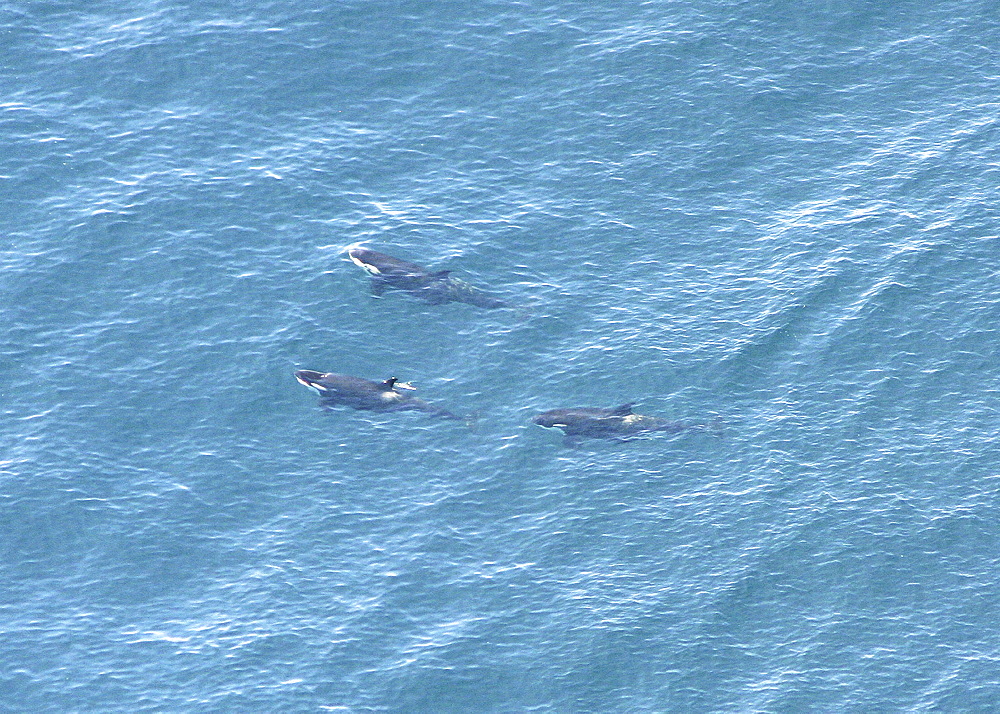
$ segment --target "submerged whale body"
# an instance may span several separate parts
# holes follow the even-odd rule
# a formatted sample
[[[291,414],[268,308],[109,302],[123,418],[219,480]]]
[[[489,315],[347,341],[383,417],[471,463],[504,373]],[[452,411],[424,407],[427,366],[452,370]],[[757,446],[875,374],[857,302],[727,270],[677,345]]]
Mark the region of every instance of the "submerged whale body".
[[[325,408],[336,406],[347,406],[357,410],[388,412],[412,410],[425,412],[432,415],[452,419],[461,418],[401,390],[413,391],[415,388],[392,377],[382,382],[377,382],[361,378],[331,373],[322,373],[310,370],[298,370],[294,374],[297,381],[305,386],[315,390],[321,399],[320,404]]]
[[[627,403],[615,408],[591,408],[587,407],[555,409],[544,412],[534,417],[531,422],[546,428],[559,428],[569,440],[582,437],[607,438],[622,440],[652,432],[676,433],[690,429],[700,429],[705,427],[688,425],[684,423],[633,413],[632,408],[635,403]]]
[[[450,275],[448,270],[432,272],[419,265],[362,247],[353,247],[348,250],[349,259],[368,273],[371,278],[371,288],[374,295],[379,296],[389,289],[400,290],[434,305],[457,302],[490,309],[508,307],[508,303],[487,292]]]

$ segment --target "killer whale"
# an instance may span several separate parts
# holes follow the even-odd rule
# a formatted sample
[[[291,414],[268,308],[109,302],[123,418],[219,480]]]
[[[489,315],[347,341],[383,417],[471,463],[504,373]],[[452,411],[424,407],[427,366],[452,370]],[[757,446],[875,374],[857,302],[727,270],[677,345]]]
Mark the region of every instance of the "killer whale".
[[[425,412],[434,416],[458,420],[463,419],[448,411],[405,393],[415,389],[412,385],[398,381],[395,377],[379,382],[351,376],[307,370],[299,370],[293,373],[297,381],[305,386],[314,390],[321,398],[320,403],[325,409],[337,406],[347,406],[357,410],[381,412],[391,412],[412,410]]]
[[[449,270],[430,271],[419,265],[362,247],[354,246],[347,250],[349,259],[368,273],[371,278],[371,290],[374,295],[380,296],[388,289],[400,290],[433,305],[458,302],[489,309],[510,307],[509,303],[460,279],[451,276]]]
[[[614,408],[599,408],[585,407],[554,409],[539,414],[532,418],[533,423],[546,428],[559,428],[569,440],[585,437],[624,440],[653,432],[676,433],[691,429],[701,430],[706,428],[702,425],[693,425],[634,413],[632,409],[636,402],[630,402]]]

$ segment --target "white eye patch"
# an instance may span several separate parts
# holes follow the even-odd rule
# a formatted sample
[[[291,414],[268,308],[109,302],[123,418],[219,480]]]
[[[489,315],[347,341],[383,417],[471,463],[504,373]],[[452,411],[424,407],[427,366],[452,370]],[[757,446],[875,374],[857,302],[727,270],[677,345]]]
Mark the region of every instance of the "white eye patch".
[[[349,255],[351,261],[357,265],[371,274],[376,275],[380,274],[380,272],[376,266],[369,264],[363,262],[363,261],[352,255]]]

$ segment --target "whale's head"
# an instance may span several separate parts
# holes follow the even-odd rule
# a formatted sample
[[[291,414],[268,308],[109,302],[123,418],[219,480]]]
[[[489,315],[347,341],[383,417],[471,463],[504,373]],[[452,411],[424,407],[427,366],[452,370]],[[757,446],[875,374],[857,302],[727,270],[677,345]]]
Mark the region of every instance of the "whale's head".
[[[567,422],[566,415],[562,413],[562,410],[554,410],[542,413],[532,418],[532,423],[547,428],[563,428],[567,426]]]
[[[297,370],[294,374],[297,381],[301,384],[315,390],[318,394],[323,395],[327,393],[330,389],[322,382],[326,374],[315,371],[309,370]]]
[[[382,272],[379,265],[383,256],[377,252],[361,247],[351,247],[348,251],[348,256],[352,262],[363,269],[371,275],[380,275]]]

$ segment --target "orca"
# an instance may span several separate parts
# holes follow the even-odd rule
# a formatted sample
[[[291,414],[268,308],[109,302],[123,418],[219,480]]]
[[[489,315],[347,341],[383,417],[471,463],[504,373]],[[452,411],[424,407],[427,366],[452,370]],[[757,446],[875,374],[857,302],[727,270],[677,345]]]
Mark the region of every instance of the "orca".
[[[405,392],[416,390],[412,385],[400,381],[394,377],[378,382],[351,376],[307,370],[298,370],[294,374],[297,381],[305,386],[314,390],[320,397],[320,404],[325,408],[331,408],[335,406],[347,406],[357,410],[381,412],[391,412],[412,410],[425,412],[434,416],[458,420],[462,418]]]
[[[355,246],[348,249],[348,256],[352,262],[367,272],[371,278],[371,290],[374,295],[381,296],[386,290],[393,289],[403,291],[432,305],[439,305],[451,302],[458,302],[489,309],[511,307],[508,302],[451,275],[449,270],[430,271],[421,266],[369,249]]]
[[[654,432],[677,433],[691,429],[698,430],[705,429],[704,425],[693,425],[634,413],[632,409],[635,403],[631,402],[612,408],[599,408],[585,407],[554,409],[539,414],[532,418],[533,423],[548,429],[559,428],[570,441],[583,437],[625,440]]]

